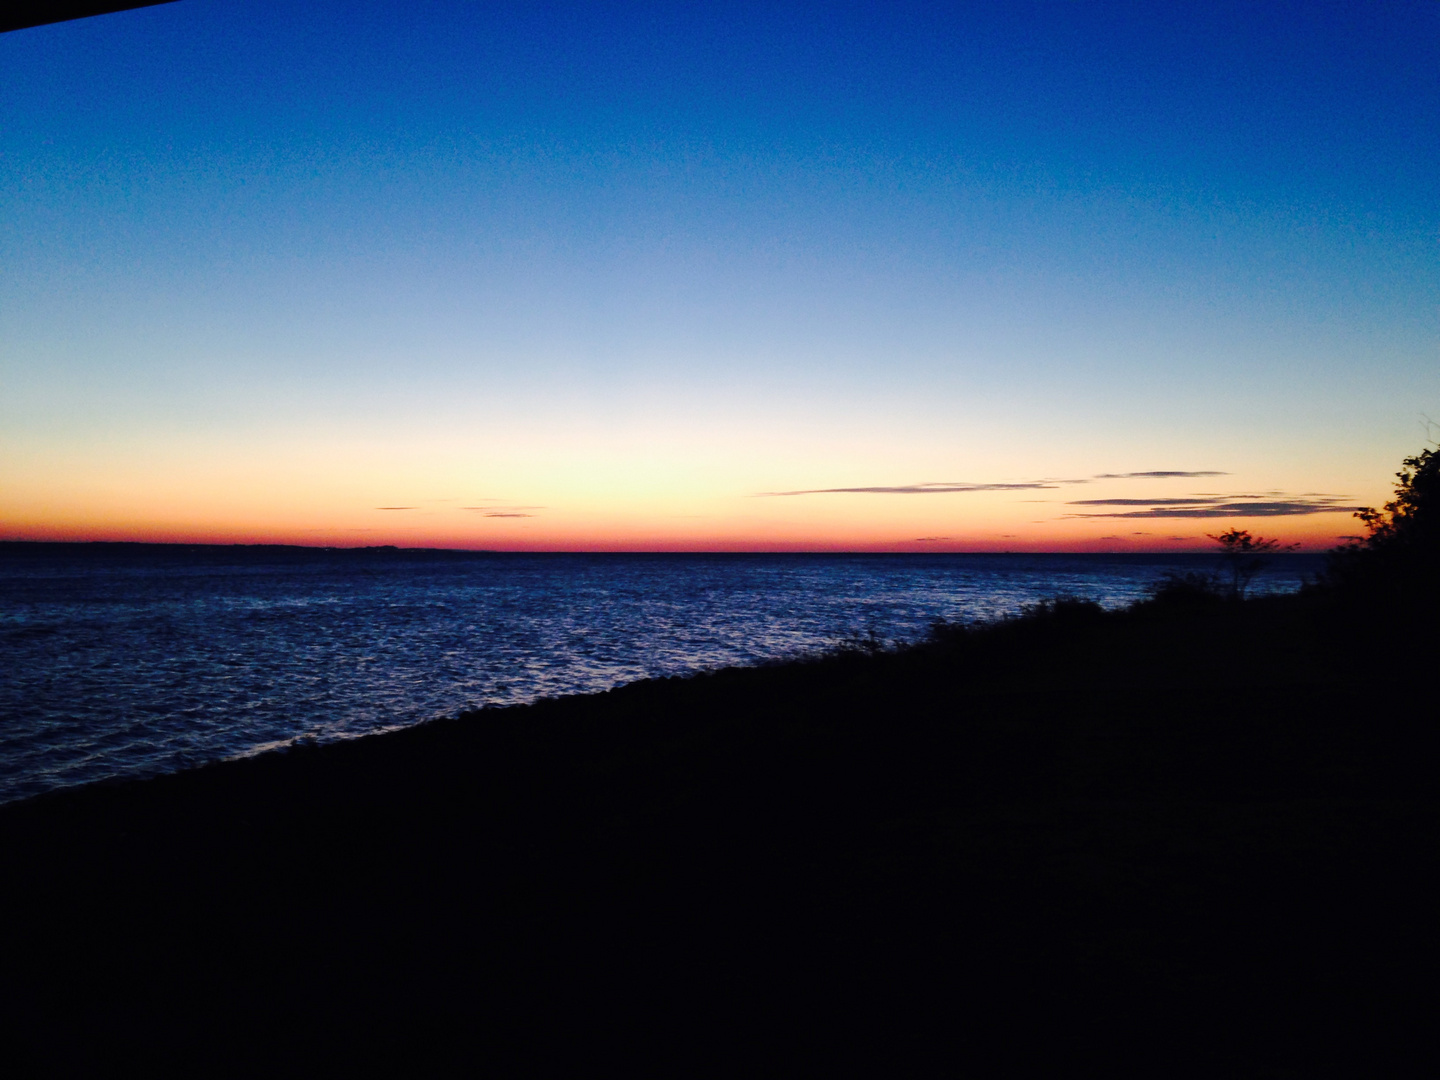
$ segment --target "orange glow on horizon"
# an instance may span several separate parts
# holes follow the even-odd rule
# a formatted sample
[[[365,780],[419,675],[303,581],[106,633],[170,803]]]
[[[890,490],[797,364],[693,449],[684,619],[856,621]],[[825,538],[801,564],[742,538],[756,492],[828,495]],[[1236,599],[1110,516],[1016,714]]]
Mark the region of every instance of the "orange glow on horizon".
[[[0,540],[369,546],[531,552],[1177,552],[1213,550],[1209,535],[1235,526],[1310,551],[1325,551],[1361,530],[1348,507],[1384,501],[1376,495],[1307,513],[1317,496],[1274,492],[1326,490],[1313,477],[1215,474],[1106,475],[1098,466],[1059,474],[1079,478],[1039,482],[1052,462],[1030,462],[1028,476],[1019,465],[937,469],[931,474],[992,477],[1002,482],[915,493],[924,484],[897,488],[851,486],[925,473],[916,465],[734,460],[722,468],[681,451],[655,465],[650,457],[571,453],[548,459],[488,461],[471,451],[358,445],[342,456],[330,448],[269,447],[264,455],[208,447],[137,459],[120,456],[102,461],[37,458],[32,472],[18,474],[0,495]],[[1272,516],[1168,516],[1180,502],[1246,507],[1277,498]]]
[[[511,528],[462,529],[431,523],[418,527],[296,527],[290,523],[211,523],[191,525],[131,522],[0,525],[0,540],[52,542],[116,542],[239,545],[271,544],[334,548],[393,547],[507,552],[842,553],[1180,553],[1215,550],[1214,542],[1206,535],[1234,527],[1297,545],[1300,552],[1323,552],[1340,544],[1358,531],[1358,523],[1334,521],[1339,515],[1326,515],[1331,521],[1293,520],[1208,519],[1202,528],[1179,530],[1165,536],[1138,536],[1126,539],[1065,526],[1071,522],[1048,522],[1025,533],[1003,534],[958,530],[952,535],[930,538],[895,536],[896,530],[877,525],[856,531],[823,533],[794,523],[788,528],[744,529],[737,526],[662,530],[611,522],[609,528],[570,528],[554,524],[517,528],[522,522],[503,522]]]

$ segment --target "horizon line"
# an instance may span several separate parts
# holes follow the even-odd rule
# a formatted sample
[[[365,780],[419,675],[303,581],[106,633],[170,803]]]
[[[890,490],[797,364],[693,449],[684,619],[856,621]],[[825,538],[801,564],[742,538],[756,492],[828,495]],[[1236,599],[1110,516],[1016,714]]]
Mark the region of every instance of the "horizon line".
[[[310,551],[382,551],[504,555],[1056,555],[1151,555],[1186,554],[1219,555],[1224,553],[1216,547],[1173,547],[1080,549],[988,548],[898,550],[891,548],[731,548],[701,549],[651,548],[526,548],[464,548],[431,546],[303,544],[267,541],[246,541],[122,540],[104,539],[76,540],[0,538],[0,545],[172,547],[231,549],[236,548],[279,548]],[[1338,543],[1324,548],[1302,548],[1279,554],[1324,554],[1344,545]]]

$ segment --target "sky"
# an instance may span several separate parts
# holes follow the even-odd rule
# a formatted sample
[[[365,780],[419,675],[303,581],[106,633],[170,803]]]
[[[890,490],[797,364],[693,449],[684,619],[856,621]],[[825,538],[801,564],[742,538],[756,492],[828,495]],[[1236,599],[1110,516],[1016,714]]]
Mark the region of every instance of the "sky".
[[[0,538],[429,546],[501,550],[1130,551],[1203,549],[1229,527],[1322,549],[1359,530],[1352,508],[1384,502],[1401,459],[1434,440],[1440,415],[1440,3],[1408,3],[598,4],[186,1],[0,35]]]

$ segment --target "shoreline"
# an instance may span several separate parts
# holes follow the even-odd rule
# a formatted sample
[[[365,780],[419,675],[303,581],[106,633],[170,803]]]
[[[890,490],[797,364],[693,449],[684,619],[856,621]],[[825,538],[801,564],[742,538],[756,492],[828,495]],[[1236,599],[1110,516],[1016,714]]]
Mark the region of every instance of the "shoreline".
[[[1440,823],[1432,776],[1438,733],[1425,711],[1373,707],[1390,642],[1346,634],[1312,596],[1109,613],[1076,603],[898,651],[841,653],[802,662],[637,682],[599,694],[546,700],[311,748],[303,747],[144,780],[60,790],[0,807],[0,841],[12,883],[4,899],[7,951],[36,990],[27,1007],[37,1030],[70,1025],[122,1041],[143,1030],[210,1031],[275,999],[314,1018],[311,1046],[327,1046],[360,1015],[395,1023],[477,1024],[487,1060],[515,1062],[557,1016],[600,1039],[646,1015],[689,1032],[721,1017],[779,1015],[797,1002],[835,1016],[946,1006],[997,1023],[1018,1008],[1049,1024],[1098,1024],[1109,1010],[1172,1032],[1182,1013],[1239,1026],[1205,1050],[1210,1067],[1231,1062],[1258,1019],[1310,1040],[1317,1059],[1342,1053],[1344,1010],[1384,1011],[1392,1040],[1411,1030],[1416,988],[1437,957],[1427,882]],[[91,984],[98,957],[131,988],[123,998]],[[204,1016],[175,993],[179,985],[203,988]]]
[[[416,559],[397,556],[207,552],[183,548],[127,555],[96,553],[0,559],[8,615],[0,629],[0,665],[11,672],[0,694],[5,723],[0,795],[5,802],[46,789],[121,775],[152,775],[314,736],[324,740],[449,716],[465,709],[603,689],[641,678],[791,657],[872,633],[888,641],[919,641],[934,619],[994,618],[1059,590],[1085,593],[1114,608],[1140,597],[1163,573],[1210,570],[1215,558],[888,556],[815,557],[535,556]],[[1294,588],[1317,564],[1306,559],[1275,568],[1273,588]]]

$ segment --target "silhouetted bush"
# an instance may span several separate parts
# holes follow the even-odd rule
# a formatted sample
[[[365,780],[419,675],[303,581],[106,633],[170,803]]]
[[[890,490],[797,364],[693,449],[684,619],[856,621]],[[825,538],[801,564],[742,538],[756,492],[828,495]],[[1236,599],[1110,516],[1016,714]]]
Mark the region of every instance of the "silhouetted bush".
[[[1215,606],[1225,599],[1224,586],[1214,574],[1200,571],[1189,571],[1183,573],[1167,572],[1152,588],[1144,606],[1169,610],[1189,610]]]
[[[1021,617],[1033,620],[1045,620],[1064,623],[1072,623],[1092,620],[1104,614],[1104,608],[1095,600],[1079,596],[1067,595],[1043,599],[1035,604],[1026,606]]]
[[[936,618],[929,626],[926,641],[931,644],[948,644],[957,642],[971,635],[976,630],[976,624],[960,621],[953,621],[942,618]]]
[[[1058,596],[1043,599],[1033,604],[1025,605],[1019,613],[995,622],[966,622],[937,619],[929,627],[927,642],[932,645],[953,644],[972,638],[1010,631],[1073,625],[1093,620],[1106,614],[1102,606],[1092,599],[1075,596]]]
[[[881,638],[874,627],[870,627],[864,634],[854,633],[841,640],[829,650],[832,654],[842,656],[874,656],[895,648],[894,643]]]

